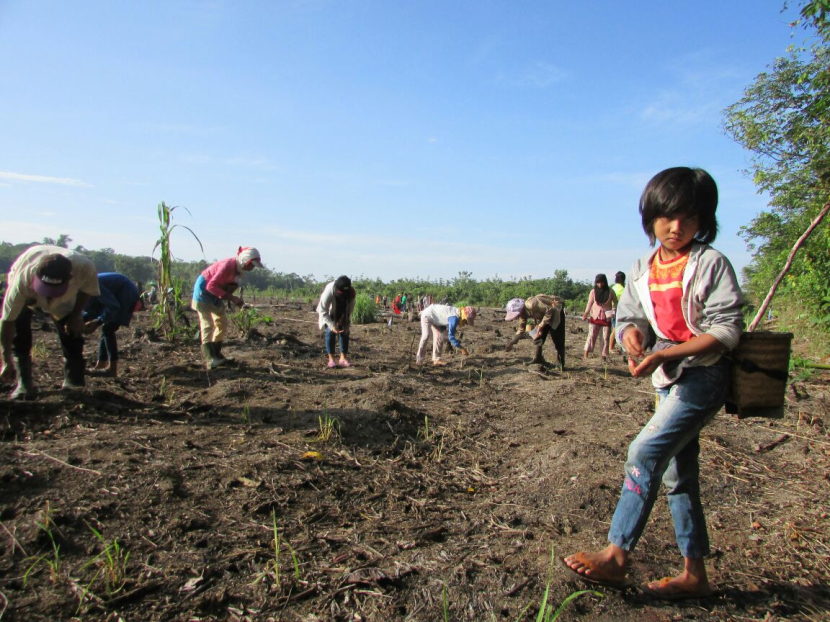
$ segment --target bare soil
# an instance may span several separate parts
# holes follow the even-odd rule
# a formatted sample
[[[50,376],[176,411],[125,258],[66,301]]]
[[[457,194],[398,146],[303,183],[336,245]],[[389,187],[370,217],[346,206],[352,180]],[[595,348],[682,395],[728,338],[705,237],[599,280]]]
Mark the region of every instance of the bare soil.
[[[237,363],[207,373],[197,344],[150,340],[147,314],[137,314],[132,328],[120,330],[122,375],[117,379],[90,377],[85,391],[60,392],[61,362],[56,336],[47,329],[36,333],[35,370],[39,399],[23,404],[0,399],[0,618],[5,621],[72,620],[142,621],[217,620],[351,621],[534,620],[549,583],[548,602],[558,604],[584,585],[559,562],[566,553],[602,547],[619,492],[627,446],[651,415],[654,397],[648,380],[632,379],[618,355],[605,367],[597,357],[583,362],[584,324],[569,316],[566,372],[529,365],[530,343],[523,340],[510,354],[502,351],[513,330],[498,309],[483,309],[475,327],[462,330],[469,357],[449,353],[445,369],[413,365],[420,324],[400,319],[352,328],[352,369],[326,369],[321,335],[311,305],[273,304],[262,308],[275,322],[259,326],[253,340],[229,339],[225,350]],[[637,591],[582,595],[567,606],[562,620],[827,620],[830,612],[830,433],[827,372],[793,381],[784,420],[739,420],[722,412],[703,433],[701,463],[702,487],[714,553],[706,560],[717,595],[688,603],[660,603]],[[666,503],[660,498],[633,559],[631,575],[640,582],[678,572],[680,560]],[[321,423],[336,420],[330,440],[320,440]],[[274,526],[279,534],[279,556],[274,553]],[[554,360],[553,344],[547,343],[545,357]]]

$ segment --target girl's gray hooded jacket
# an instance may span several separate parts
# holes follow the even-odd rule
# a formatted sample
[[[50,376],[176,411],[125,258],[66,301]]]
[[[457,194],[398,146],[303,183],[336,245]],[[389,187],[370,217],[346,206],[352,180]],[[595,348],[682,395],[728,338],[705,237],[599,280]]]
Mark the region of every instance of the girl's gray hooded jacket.
[[[708,245],[696,243],[692,246],[683,276],[682,313],[687,325],[694,335],[708,334],[714,337],[723,344],[725,351],[730,351],[736,347],[743,329],[742,308],[744,301],[735,271],[728,259],[721,253]],[[627,328],[634,326],[644,335],[648,335],[648,325],[652,327],[659,339],[668,339],[660,331],[657,325],[649,288],[649,273],[652,260],[657,250],[635,262],[631,270],[626,287],[619,302],[616,319],[617,340],[622,343],[622,336]],[[671,365],[669,371],[663,365],[652,374],[652,381],[655,387],[664,388],[676,381],[684,367],[713,365],[721,358],[722,353],[710,353],[705,355],[684,358],[678,365]]]

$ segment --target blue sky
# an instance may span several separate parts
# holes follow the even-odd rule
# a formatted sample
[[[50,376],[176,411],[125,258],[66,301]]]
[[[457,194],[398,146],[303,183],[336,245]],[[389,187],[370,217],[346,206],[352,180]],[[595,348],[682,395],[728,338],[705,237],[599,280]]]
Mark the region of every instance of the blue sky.
[[[192,228],[202,240],[208,261],[232,255],[239,244],[258,247],[271,270],[316,276],[451,278],[466,270],[476,278],[546,277],[561,269],[580,281],[626,269],[648,249],[636,206],[647,179],[668,166],[687,165],[705,167],[719,183],[721,232],[716,244],[740,270],[750,260],[737,231],[767,205],[743,172],[750,156],[722,133],[722,109],[740,99],[744,88],[796,39],[780,0],[601,2],[452,0],[140,1],[0,0],[0,240],[18,243],[66,234],[83,247],[149,255],[159,234],[155,208],[161,200],[178,207],[177,222]],[[202,259],[199,248],[183,230],[173,240],[173,252],[181,259]]]

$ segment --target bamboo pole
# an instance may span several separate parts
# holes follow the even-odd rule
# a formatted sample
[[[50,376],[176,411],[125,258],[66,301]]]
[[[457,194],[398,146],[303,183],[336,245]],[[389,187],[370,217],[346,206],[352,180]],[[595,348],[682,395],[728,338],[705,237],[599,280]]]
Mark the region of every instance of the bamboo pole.
[[[789,254],[786,264],[776,279],[753,320],[748,328],[748,332],[753,332],[760,322],[776,291],[781,282],[789,270],[794,260],[795,254],[812,232],[821,222],[830,210],[830,201],[828,201],[810,225],[796,242]]]

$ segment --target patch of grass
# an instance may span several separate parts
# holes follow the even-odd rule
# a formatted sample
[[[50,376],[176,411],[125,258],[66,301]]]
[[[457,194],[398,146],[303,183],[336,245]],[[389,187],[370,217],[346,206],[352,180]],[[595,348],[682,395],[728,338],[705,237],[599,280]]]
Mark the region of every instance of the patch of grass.
[[[280,556],[283,545],[287,548],[291,558],[294,571],[294,576],[295,580],[300,580],[300,571],[298,558],[293,548],[281,535],[277,523],[275,510],[272,508],[271,513],[272,522],[271,529],[273,537],[271,542],[272,548],[272,555],[267,561],[262,573],[257,578],[254,582],[254,584],[268,577],[272,579],[275,586],[279,589],[282,584],[282,572]]]
[[[830,333],[825,326],[817,325],[809,314],[797,306],[786,301],[779,305],[775,310],[776,321],[773,325],[762,323],[758,329],[785,332],[793,332],[795,336],[792,346],[794,360],[802,360],[810,362],[818,362],[824,360],[830,350]]]
[[[104,588],[108,598],[111,598],[123,589],[127,579],[127,567],[130,556],[130,552],[124,549],[116,538],[108,543],[101,533],[89,524],[89,528],[95,536],[104,546],[104,550],[82,567],[82,570],[94,565],[98,571],[89,586],[99,578],[103,581]]]
[[[376,306],[370,296],[366,294],[358,294],[355,301],[355,305],[351,319],[356,324],[368,324],[376,322]]]
[[[546,586],[535,622],[555,622],[564,610],[571,602],[580,597],[587,594],[591,594],[600,598],[604,598],[604,594],[595,590],[586,589],[573,592],[566,597],[556,610],[553,604],[549,604],[550,590],[553,578],[553,570],[555,566],[555,558],[554,547],[551,545],[551,557]],[[515,621],[521,622],[530,606],[530,603]]]
[[[56,583],[60,573],[61,565],[60,546],[57,542],[55,536],[55,524],[52,518],[52,511],[48,500],[43,512],[43,518],[41,522],[36,522],[37,528],[46,534],[50,543],[50,550],[38,556],[33,556],[24,561],[29,564],[23,576],[23,583],[26,587],[29,578],[41,564],[45,564],[49,571],[50,579],[52,583]]]
[[[340,432],[340,421],[336,418],[330,415],[326,407],[324,414],[318,416],[318,422],[319,428],[318,435],[316,440],[320,442],[328,442],[334,436],[339,436]]]
[[[239,331],[242,338],[246,340],[249,339],[255,327],[260,324],[265,324],[273,322],[273,318],[261,313],[256,309],[252,308],[243,308],[233,313],[229,314],[229,319],[234,326]]]

